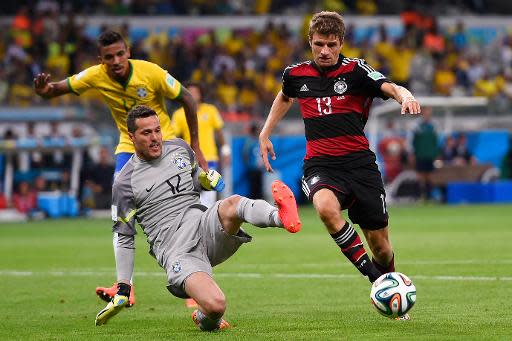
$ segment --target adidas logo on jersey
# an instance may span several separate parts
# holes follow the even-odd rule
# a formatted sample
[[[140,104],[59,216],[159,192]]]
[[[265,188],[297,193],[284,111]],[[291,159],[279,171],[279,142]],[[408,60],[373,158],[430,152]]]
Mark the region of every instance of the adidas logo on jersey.
[[[303,84],[303,85],[300,89],[301,92],[305,92],[310,90],[309,89],[306,84]]]

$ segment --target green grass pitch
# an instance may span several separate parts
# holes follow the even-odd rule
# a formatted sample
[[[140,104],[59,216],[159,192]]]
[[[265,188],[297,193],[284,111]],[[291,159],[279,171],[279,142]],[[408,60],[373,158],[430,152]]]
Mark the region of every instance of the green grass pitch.
[[[135,273],[136,305],[123,311],[104,326],[94,327],[95,314],[105,305],[93,293],[97,285],[110,286],[116,277],[109,221],[88,219],[56,220],[0,225],[0,340],[295,340],[512,340],[512,316],[510,312],[512,289],[512,206],[427,206],[391,208],[391,237],[395,248],[397,269],[411,277],[417,288],[417,302],[411,313],[412,321],[393,321],[380,316],[369,303],[370,285],[349,263],[336,248],[311,207],[302,207],[303,231],[294,235],[275,229],[258,229],[247,225],[246,230],[254,237],[253,242],[244,246],[229,260],[215,269],[215,277],[228,298],[228,307],[225,317],[232,325],[232,329],[215,333],[202,333],[196,328],[184,303],[167,292],[164,272],[148,254],[148,247],[142,232],[138,235]]]

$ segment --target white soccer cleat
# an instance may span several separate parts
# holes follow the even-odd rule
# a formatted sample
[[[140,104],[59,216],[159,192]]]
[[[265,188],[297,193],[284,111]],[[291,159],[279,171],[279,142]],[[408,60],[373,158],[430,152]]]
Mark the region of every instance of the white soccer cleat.
[[[128,297],[123,295],[115,295],[112,300],[108,303],[106,307],[99,312],[96,317],[95,325],[99,326],[107,323],[109,319],[116,315],[120,312],[122,308],[126,306],[128,302]]]

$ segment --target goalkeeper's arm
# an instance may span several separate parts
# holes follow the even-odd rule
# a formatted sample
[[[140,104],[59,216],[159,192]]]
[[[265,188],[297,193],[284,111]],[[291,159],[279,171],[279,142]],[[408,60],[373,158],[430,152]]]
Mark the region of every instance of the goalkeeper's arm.
[[[117,279],[117,283],[123,283],[130,284],[134,268],[135,241],[135,237],[132,235],[126,235],[118,233],[114,233],[114,246],[116,263]]]
[[[107,305],[96,316],[95,324],[98,326],[106,324],[109,320],[120,312],[128,303],[131,289],[130,280],[132,276],[134,265],[134,256],[135,244],[133,235],[126,235],[118,233],[114,233],[114,245],[118,285],[118,292]]]

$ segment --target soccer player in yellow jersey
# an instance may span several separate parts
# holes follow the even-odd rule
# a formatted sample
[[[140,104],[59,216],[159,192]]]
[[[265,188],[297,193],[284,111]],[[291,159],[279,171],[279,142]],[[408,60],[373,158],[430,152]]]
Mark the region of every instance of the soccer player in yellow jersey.
[[[79,95],[90,89],[98,90],[109,107],[120,133],[119,143],[116,149],[116,172],[119,172],[134,151],[133,145],[129,138],[126,123],[127,112],[135,105],[143,104],[152,108],[157,112],[161,125],[164,140],[175,138],[165,106],[165,97],[183,104],[191,138],[189,142],[196,155],[200,167],[207,169],[207,164],[199,147],[199,142],[197,132],[197,106],[189,91],[183,86],[165,70],[153,63],[141,60],[130,60],[130,51],[122,36],[118,32],[104,31],[98,39],[99,64],[86,69],[79,73],[58,82],[50,82],[50,75],[44,73],[38,74],[34,80],[35,92],[43,98],[51,98],[66,94],[73,93]]]
[[[219,152],[217,145],[221,146],[220,151],[221,157],[220,161],[222,166],[226,166],[230,161],[231,150],[230,146],[226,143],[222,130],[224,123],[218,110],[214,105],[202,102],[203,93],[200,84],[196,83],[188,83],[187,88],[198,105],[197,114],[199,142],[209,169],[219,170]],[[184,108],[180,108],[173,113],[172,118],[172,126],[177,136],[181,137],[188,143],[190,143],[190,136]],[[201,203],[210,208],[215,203],[217,193],[214,191],[201,191]]]
[[[157,112],[160,122],[163,139],[167,140],[175,137],[165,105],[165,97],[175,100],[183,105],[190,135],[190,146],[194,151],[200,167],[204,169],[208,169],[207,163],[199,146],[197,123],[197,104],[188,90],[184,87],[165,70],[153,63],[141,60],[130,60],[130,50],[122,36],[118,33],[113,31],[105,31],[99,36],[97,41],[99,64],[88,68],[77,74],[57,82],[50,82],[50,74],[39,73],[34,79],[35,92],[40,96],[47,99],[71,93],[79,95],[90,89],[98,90],[109,107],[120,134],[119,144],[116,149],[116,162],[115,173],[117,174],[134,153],[134,147],[129,137],[126,123],[127,113],[133,106],[141,104],[147,105]],[[97,295],[108,301],[117,291],[117,284],[110,288],[97,288]],[[130,298],[130,306],[135,302],[133,294]],[[118,247],[114,242],[114,252]]]

